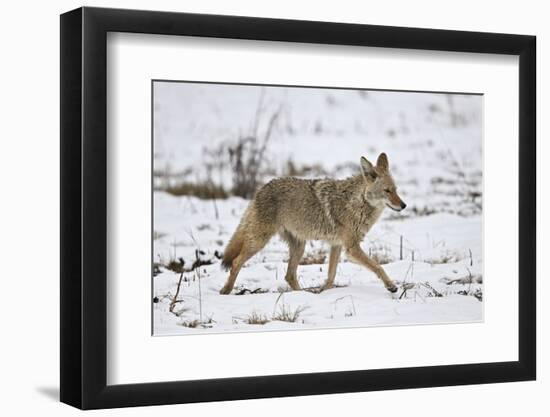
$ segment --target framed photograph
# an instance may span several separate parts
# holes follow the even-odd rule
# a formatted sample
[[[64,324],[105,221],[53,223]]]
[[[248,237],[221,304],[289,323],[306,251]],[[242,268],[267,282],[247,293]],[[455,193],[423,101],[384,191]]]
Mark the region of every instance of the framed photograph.
[[[86,409],[535,380],[536,373],[536,255],[535,36],[225,16],[93,8],[84,7],[61,15],[61,402]]]

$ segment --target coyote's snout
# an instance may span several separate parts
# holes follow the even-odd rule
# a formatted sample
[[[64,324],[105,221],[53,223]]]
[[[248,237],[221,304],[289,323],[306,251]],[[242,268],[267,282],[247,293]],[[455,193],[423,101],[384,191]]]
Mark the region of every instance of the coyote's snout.
[[[380,265],[366,255],[360,246],[361,241],[380,216],[386,206],[397,211],[403,210],[406,206],[399,196],[393,179],[390,173],[388,159],[384,152],[378,156],[376,165],[371,164],[364,156],[360,159],[361,174],[344,180],[321,179],[309,180],[293,178],[282,178],[273,180],[260,188],[246,210],[237,229],[225,249],[222,265],[230,270],[230,274],[220,294],[229,294],[233,288],[238,274],[244,263],[264,247],[273,235],[278,234],[288,243],[290,255],[285,279],[293,290],[301,289],[296,276],[298,264],[303,256],[306,240],[324,240],[331,245],[327,280],[321,288],[326,289],[333,287],[338,262],[343,248],[351,260],[372,270],[382,281],[389,291],[396,292],[397,288]]]

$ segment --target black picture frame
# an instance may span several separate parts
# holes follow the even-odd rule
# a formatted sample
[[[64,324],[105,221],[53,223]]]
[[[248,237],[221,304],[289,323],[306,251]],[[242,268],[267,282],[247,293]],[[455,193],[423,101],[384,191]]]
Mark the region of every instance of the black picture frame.
[[[90,409],[290,396],[534,380],[536,376],[536,222],[536,40],[533,36],[303,21],[242,17],[95,8],[83,7],[61,15],[61,307],[61,401],[81,409]],[[519,56],[519,243],[519,296],[518,361],[489,363],[264,376],[107,386],[107,250],[107,180],[106,41],[108,32],[120,32],[276,41],[500,54]]]

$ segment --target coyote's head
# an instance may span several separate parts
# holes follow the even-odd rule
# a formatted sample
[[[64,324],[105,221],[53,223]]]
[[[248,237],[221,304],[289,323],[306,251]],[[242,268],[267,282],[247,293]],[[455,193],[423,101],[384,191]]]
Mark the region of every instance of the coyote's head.
[[[402,200],[397,193],[397,189],[389,170],[389,165],[386,153],[381,153],[378,158],[375,166],[369,162],[366,158],[361,157],[360,163],[363,176],[367,184],[365,196],[369,203],[375,205],[386,205],[396,211],[401,211],[407,206]]]

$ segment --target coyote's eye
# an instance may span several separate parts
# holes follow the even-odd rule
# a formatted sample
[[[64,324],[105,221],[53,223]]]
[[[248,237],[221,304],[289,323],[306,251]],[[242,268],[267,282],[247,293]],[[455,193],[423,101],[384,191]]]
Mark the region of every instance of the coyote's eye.
[[[384,189],[384,193],[385,192],[389,194],[391,191],[390,189]]]

